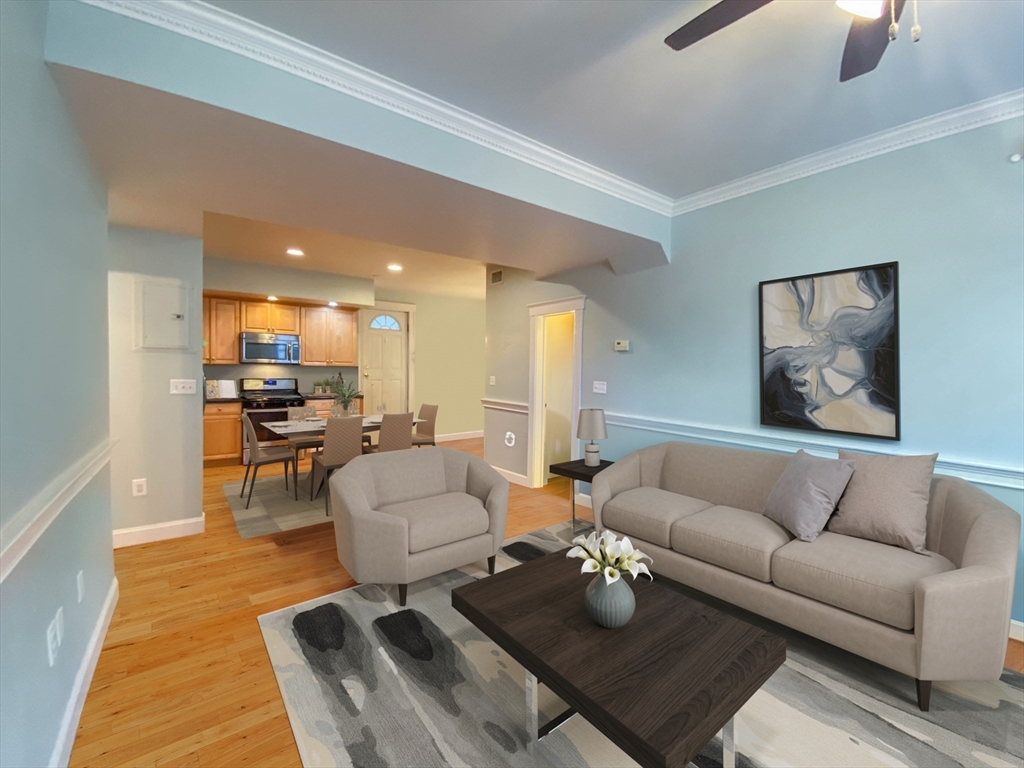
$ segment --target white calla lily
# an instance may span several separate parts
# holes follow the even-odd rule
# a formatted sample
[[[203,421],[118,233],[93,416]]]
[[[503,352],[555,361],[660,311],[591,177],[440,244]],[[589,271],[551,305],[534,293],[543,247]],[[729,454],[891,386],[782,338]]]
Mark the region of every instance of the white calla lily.
[[[609,586],[620,579],[620,572],[615,568],[611,566],[606,566],[603,572],[606,582]]]
[[[587,560],[582,564],[581,573],[595,573],[601,571],[602,567],[598,561],[592,558]]]
[[[637,563],[638,572],[646,575],[649,579],[653,581],[653,577],[648,568],[646,564],[641,563]]]
[[[590,555],[586,551],[582,546],[577,545],[572,548],[567,552],[566,557],[569,558],[575,558],[588,559]]]
[[[632,556],[635,550],[634,550],[633,546],[628,537],[623,537],[620,543],[619,541],[621,554],[626,561]]]
[[[635,579],[642,574],[652,579],[650,569],[639,560],[644,559],[653,562],[649,556],[636,549],[627,536],[620,539],[611,531],[606,529],[599,535],[593,530],[587,537],[579,536],[575,537],[572,542],[574,546],[567,551],[567,558],[579,558],[584,560],[580,573],[601,573],[609,586],[627,573]]]

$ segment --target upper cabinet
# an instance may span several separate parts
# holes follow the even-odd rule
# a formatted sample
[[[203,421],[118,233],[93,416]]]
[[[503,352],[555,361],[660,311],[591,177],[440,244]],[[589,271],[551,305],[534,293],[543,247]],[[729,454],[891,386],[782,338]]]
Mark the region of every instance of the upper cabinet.
[[[319,307],[304,307],[301,311],[302,365],[314,365],[357,366],[357,311],[348,309]]]
[[[274,302],[241,302],[241,332],[256,332],[290,334],[300,334],[300,307]]]
[[[240,304],[237,300],[213,297],[203,297],[203,362],[210,364],[237,364],[239,360],[239,326]]]

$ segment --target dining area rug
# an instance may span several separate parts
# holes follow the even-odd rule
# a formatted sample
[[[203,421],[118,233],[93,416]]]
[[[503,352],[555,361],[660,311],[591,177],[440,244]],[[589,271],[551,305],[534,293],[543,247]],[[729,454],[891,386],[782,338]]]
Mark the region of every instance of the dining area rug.
[[[408,585],[408,607],[398,606],[397,586],[362,585],[260,616],[260,627],[304,766],[364,765],[387,766],[631,766],[636,764],[581,716],[572,717],[543,740],[538,754],[526,754],[525,670],[451,606],[451,589],[488,575],[481,562]],[[1024,676],[1007,670],[1000,681],[934,685],[931,713],[917,710],[913,680],[787,628],[743,613],[743,618],[786,638],[787,661],[737,714],[735,721],[736,766],[1019,766],[1024,756]],[[568,546],[573,537],[568,522],[507,540],[496,560],[499,571]],[[566,706],[541,685],[541,723],[563,711]],[[721,766],[721,741],[716,737],[695,761],[702,768]],[[623,642],[644,628],[637,625],[623,632]]]
[[[246,539],[323,523],[333,520],[326,513],[323,491],[313,502],[309,501],[309,485],[301,481],[304,474],[300,473],[298,495],[296,501],[290,478],[288,491],[285,487],[283,475],[277,475],[256,479],[249,508],[246,510],[247,483],[244,497],[240,496],[242,488],[242,481],[223,483],[222,488],[230,508],[240,537]]]

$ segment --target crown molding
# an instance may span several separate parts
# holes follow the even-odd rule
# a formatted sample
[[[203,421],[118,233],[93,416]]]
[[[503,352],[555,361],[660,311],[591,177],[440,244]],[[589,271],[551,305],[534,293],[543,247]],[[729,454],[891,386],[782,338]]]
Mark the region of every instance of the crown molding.
[[[342,58],[257,23],[202,2],[178,0],[79,0],[86,4],[198,40],[284,71],[455,135],[606,194],[666,216],[670,215],[673,203],[671,198],[587,163],[484,118]]]
[[[1024,115],[1024,88],[910,122],[872,135],[791,161],[675,200],[672,205],[671,216],[677,216],[722,202],[880,155]]]
[[[85,4],[156,26],[215,46],[389,110],[473,142],[572,181],[659,214],[673,217],[883,154],[1024,115],[1024,88],[911,122],[676,199],[654,191],[571,156],[461,108],[265,26],[197,0],[79,0]]]

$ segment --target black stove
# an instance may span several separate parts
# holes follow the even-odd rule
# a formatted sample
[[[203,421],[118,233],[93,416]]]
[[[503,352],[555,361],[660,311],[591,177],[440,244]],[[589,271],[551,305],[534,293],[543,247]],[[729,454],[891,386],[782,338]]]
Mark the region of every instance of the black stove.
[[[282,378],[280,379],[242,379],[239,397],[243,400],[243,408],[247,410],[257,410],[280,409],[304,405],[304,397],[298,392],[297,379],[293,378]]]

